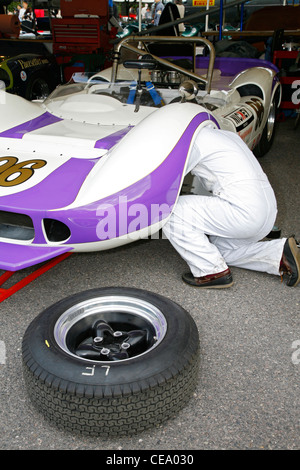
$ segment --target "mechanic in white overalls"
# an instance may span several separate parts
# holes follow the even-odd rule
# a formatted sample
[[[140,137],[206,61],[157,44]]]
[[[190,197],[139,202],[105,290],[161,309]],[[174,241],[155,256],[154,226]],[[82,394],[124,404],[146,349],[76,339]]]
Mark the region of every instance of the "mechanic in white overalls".
[[[275,196],[267,177],[253,154],[239,136],[232,132],[206,127],[200,131],[195,140],[188,163],[186,174],[190,171],[199,179],[206,190],[210,191],[212,195],[190,195],[180,196],[172,214],[163,231],[176,250],[187,263],[191,272],[183,274],[183,280],[190,285],[207,288],[221,288],[230,287],[233,282],[229,266],[233,266],[265,272],[276,275],[288,275],[287,285],[296,286],[300,279],[300,251],[294,237],[261,241],[273,228],[277,213],[277,206]]]

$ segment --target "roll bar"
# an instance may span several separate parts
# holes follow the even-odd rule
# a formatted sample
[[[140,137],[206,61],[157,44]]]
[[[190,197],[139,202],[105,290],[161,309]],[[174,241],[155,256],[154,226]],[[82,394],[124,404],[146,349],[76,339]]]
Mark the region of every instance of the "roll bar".
[[[214,45],[208,40],[201,37],[155,36],[142,37],[132,36],[127,36],[120,41],[115,47],[115,55],[112,68],[111,82],[114,83],[116,80],[121,47],[141,55],[144,50],[140,48],[143,46],[145,53],[151,54],[151,57],[159,63],[171,69],[186,75],[190,78],[205,84],[205,90],[209,93],[211,89],[211,85],[214,67],[215,55]],[[147,44],[156,42],[176,44],[177,43],[184,43],[193,44],[193,73],[165,59],[159,57],[149,52],[147,48]],[[199,45],[208,47],[209,51],[209,63],[206,77],[202,75],[198,75],[195,73],[196,65],[196,49]],[[137,45],[132,44],[133,42]]]

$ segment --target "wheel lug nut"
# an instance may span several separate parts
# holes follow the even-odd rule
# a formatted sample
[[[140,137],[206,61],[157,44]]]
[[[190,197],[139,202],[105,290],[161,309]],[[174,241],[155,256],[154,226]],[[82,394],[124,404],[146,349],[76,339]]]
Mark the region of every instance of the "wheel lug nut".
[[[118,337],[122,336],[122,332],[120,331],[115,331],[113,335],[113,336]]]
[[[100,337],[98,336],[93,339],[94,343],[99,343],[103,341],[103,337]]]
[[[107,348],[102,348],[101,353],[103,355],[108,355],[110,352],[111,351]]]

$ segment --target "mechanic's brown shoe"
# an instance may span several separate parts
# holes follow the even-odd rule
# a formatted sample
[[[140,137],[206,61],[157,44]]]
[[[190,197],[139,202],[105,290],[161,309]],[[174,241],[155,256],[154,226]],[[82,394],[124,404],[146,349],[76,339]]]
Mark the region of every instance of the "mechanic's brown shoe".
[[[182,274],[182,279],[188,284],[193,286],[205,288],[226,288],[232,286],[233,282],[231,273],[229,269],[226,269],[225,271],[218,273],[201,277],[194,277],[190,272]]]
[[[290,278],[287,282],[287,286],[295,286],[299,283],[300,279],[300,250],[295,239],[293,237],[289,237],[285,242],[279,270],[281,275],[286,275]]]

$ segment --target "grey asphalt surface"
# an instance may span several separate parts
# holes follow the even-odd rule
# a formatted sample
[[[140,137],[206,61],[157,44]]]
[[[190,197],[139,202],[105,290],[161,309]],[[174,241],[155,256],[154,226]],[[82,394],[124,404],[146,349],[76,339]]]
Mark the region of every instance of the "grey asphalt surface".
[[[157,450],[180,450],[223,449],[227,450],[270,449],[288,449],[295,450],[300,448],[299,410],[300,346],[300,285],[291,289],[276,276],[233,268],[234,286],[229,289],[199,291],[184,284],[180,274],[187,269],[185,264],[167,240],[144,240],[112,251],[84,254],[74,254],[0,304],[0,450]],[[191,314],[199,328],[201,361],[198,386],[187,406],[172,419],[148,431],[132,437],[109,439],[82,437],[61,431],[46,421],[28,399],[22,378],[21,349],[22,337],[27,327],[36,315],[55,302],[74,293],[102,286],[128,286],[148,290],[166,296],[179,304]],[[282,237],[294,234],[300,239],[299,195],[300,165],[300,128],[293,130],[294,118],[279,123],[272,150],[260,161],[276,192],[279,212],[276,224],[282,229]],[[16,281],[22,275],[17,272]]]

